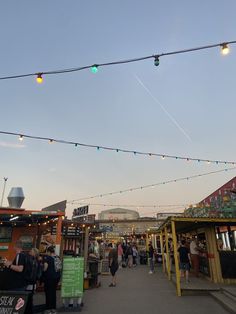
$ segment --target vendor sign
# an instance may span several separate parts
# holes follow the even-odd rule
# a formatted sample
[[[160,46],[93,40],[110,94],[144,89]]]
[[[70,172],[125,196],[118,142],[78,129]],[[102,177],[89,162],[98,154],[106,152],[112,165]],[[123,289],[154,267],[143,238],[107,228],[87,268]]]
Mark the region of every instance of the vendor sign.
[[[25,312],[26,307],[28,299],[28,294],[30,294],[26,292],[6,291],[0,291],[0,314],[24,314]]]

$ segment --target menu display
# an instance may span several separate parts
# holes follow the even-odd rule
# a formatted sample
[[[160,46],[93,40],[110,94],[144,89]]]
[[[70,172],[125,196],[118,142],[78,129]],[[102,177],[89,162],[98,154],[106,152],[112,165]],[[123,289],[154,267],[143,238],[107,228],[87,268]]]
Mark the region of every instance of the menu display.
[[[70,298],[81,297],[83,296],[84,276],[84,258],[78,257],[64,257],[63,262],[62,284],[61,291],[61,297],[64,298]]]
[[[12,236],[12,227],[1,226],[0,231],[0,242],[11,242]]]

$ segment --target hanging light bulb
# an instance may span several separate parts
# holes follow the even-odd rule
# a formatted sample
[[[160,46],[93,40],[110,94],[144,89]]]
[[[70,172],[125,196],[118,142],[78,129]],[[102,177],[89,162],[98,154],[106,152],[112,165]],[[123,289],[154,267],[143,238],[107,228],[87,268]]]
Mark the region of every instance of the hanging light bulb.
[[[23,135],[20,135],[19,138],[20,141],[23,141]]]
[[[160,61],[159,60],[159,56],[155,56],[154,63],[155,66],[159,66]]]
[[[41,73],[39,73],[38,75],[37,73],[37,76],[36,80],[38,84],[44,83],[43,82],[43,78]]]
[[[230,51],[228,46],[227,43],[224,43],[220,45],[221,47],[221,52],[223,55],[227,55],[229,52]]]
[[[94,64],[91,68],[91,72],[95,74],[96,73],[98,72],[98,65]]]

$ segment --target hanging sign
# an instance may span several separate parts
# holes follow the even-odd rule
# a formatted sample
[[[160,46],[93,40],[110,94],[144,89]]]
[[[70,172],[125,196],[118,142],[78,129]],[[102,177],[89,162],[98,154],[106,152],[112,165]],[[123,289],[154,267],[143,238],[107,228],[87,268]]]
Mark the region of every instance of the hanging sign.
[[[75,218],[83,216],[88,215],[89,206],[88,205],[86,206],[80,207],[73,210],[73,215],[72,219]]]

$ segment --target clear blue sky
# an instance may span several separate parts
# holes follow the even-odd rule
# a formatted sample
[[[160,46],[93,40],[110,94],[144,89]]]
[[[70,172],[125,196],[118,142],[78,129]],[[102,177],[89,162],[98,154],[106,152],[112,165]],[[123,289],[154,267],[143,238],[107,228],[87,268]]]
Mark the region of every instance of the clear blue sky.
[[[132,64],[103,68],[93,75],[89,70],[70,74],[46,77],[42,85],[36,84],[34,78],[0,81],[1,130],[51,137],[100,145],[211,159],[236,160],[235,135],[235,119],[236,115],[235,96],[236,45],[231,45],[231,54],[223,57],[218,49],[162,58],[159,67],[155,67],[152,60]],[[0,31],[1,45],[0,76],[42,71],[106,62],[227,41],[236,40],[235,0],[183,1],[132,0],[120,1],[85,1],[79,0],[61,1],[55,0],[45,1],[4,1],[0,5]],[[218,166],[155,158],[138,157],[56,144],[50,145],[44,142],[25,140],[21,149],[17,138],[0,135],[1,158],[0,177],[9,177],[5,197],[12,186],[23,186],[26,198],[23,206],[29,209],[38,209],[63,199],[73,199],[192,175],[223,168]],[[196,203],[234,176],[236,172],[225,173],[181,183],[166,185],[159,188],[97,199],[92,202],[106,204],[169,204]],[[140,84],[137,76],[153,95],[177,122],[190,139],[175,125],[161,107]],[[141,215],[150,214],[155,209],[140,209]],[[102,207],[91,207],[91,213],[101,211]],[[68,213],[74,207],[69,205]],[[2,190],[3,179],[0,185]]]

